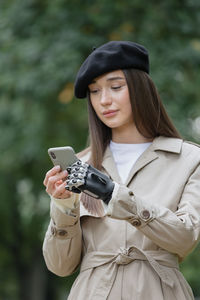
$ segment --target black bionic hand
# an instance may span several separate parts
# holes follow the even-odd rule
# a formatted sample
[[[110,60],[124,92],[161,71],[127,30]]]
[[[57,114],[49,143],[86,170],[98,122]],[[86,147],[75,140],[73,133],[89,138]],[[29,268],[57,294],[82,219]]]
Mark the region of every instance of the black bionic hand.
[[[109,177],[90,165],[79,160],[78,161],[74,163],[71,167],[67,169],[69,173],[67,180],[67,182],[66,189],[76,193],[80,193],[81,191],[93,197],[98,199],[102,199],[106,204],[110,201],[113,189],[114,189],[114,184],[110,178]]]

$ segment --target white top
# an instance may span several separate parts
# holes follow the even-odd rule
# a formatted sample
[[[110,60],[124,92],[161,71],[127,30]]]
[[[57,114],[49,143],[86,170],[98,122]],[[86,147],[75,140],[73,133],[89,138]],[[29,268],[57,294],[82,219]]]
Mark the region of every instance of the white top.
[[[110,148],[120,176],[122,183],[126,183],[125,182],[128,177],[130,171],[137,160],[145,150],[149,147],[151,143],[130,144],[116,143],[112,141],[110,143]]]

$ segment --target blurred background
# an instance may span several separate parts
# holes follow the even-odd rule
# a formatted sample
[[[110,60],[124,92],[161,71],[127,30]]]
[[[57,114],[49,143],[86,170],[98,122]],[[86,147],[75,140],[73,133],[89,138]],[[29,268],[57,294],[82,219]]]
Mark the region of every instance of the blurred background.
[[[93,46],[98,46],[110,40],[131,40],[142,44],[150,50],[151,76],[156,84],[168,112],[184,139],[200,143],[200,0],[154,0],[150,1],[140,0],[84,0],[0,0],[0,170],[0,300],[65,300],[76,274],[66,278],[60,278],[50,273],[46,268],[42,255],[42,243],[49,220],[49,199],[44,190],[43,179],[47,170],[52,166],[47,154],[47,148],[55,146],[71,145],[77,152],[85,147],[87,139],[87,114],[86,101],[73,99],[73,83],[77,71],[85,57],[90,53]],[[192,287],[196,297],[200,296],[200,247],[199,245],[180,267]]]

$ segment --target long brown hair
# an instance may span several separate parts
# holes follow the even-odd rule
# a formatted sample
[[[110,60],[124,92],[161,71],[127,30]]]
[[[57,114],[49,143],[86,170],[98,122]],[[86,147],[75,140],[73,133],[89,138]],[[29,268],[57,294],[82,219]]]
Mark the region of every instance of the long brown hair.
[[[161,135],[167,137],[182,138],[170,119],[166,111],[155,86],[152,80],[148,74],[140,70],[132,69],[123,70],[127,82],[132,110],[134,123],[139,132],[145,137],[150,138],[154,138]],[[92,106],[89,94],[88,95],[88,108],[89,130],[89,139],[91,155],[90,158],[89,163],[101,171],[101,166],[106,147],[107,147],[112,137],[112,130],[104,124],[97,116]],[[101,215],[102,211],[98,211],[97,206],[94,210],[95,203],[94,202],[89,205],[91,201],[96,201],[99,208],[100,201],[86,195],[83,193],[81,198],[84,205],[87,205],[87,209],[92,206],[93,208],[91,212]]]

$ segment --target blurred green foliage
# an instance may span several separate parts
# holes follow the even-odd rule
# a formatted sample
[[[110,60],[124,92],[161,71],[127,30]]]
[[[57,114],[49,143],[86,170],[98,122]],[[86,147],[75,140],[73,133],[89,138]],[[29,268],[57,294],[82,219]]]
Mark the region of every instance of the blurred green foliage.
[[[200,31],[200,2],[196,0],[166,0],[159,1],[129,0],[125,1],[117,0],[84,0],[1,0],[0,5],[0,151],[0,188],[1,192],[0,211],[0,271],[0,300],[63,300],[76,274],[68,278],[59,278],[47,271],[43,261],[41,249],[43,237],[49,221],[49,200],[42,183],[45,173],[51,166],[46,150],[52,146],[71,145],[77,152],[85,147],[87,138],[87,108],[84,100],[73,100],[73,82],[77,71],[82,61],[90,52],[92,48],[110,40],[131,40],[145,45],[150,50],[151,76],[156,84],[167,109],[171,117],[184,138],[200,142]],[[180,267],[192,286],[195,295],[200,295],[199,281],[200,271],[199,248],[197,248]]]

